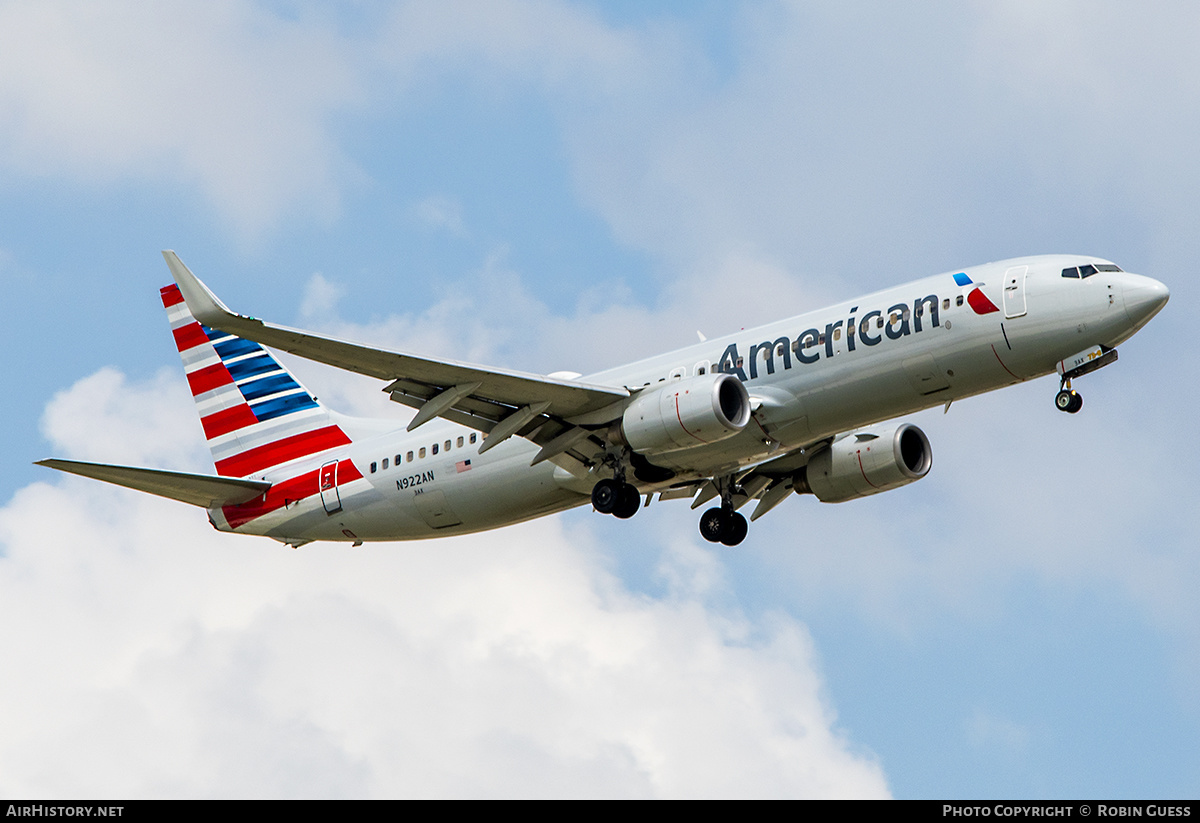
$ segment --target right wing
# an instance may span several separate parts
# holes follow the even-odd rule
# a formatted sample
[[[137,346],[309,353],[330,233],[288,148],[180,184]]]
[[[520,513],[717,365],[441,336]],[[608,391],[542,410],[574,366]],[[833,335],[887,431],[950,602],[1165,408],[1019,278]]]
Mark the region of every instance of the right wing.
[[[131,467],[56,459],[45,459],[35,464],[145,492],[206,508],[244,503],[264,494],[271,485],[267,482]]]
[[[349,371],[389,381],[385,389],[393,400],[418,409],[407,429],[411,430],[437,416],[490,434],[479,451],[485,451],[514,435],[526,437],[543,447],[533,462],[549,459],[576,472],[579,464],[565,465],[560,457],[573,449],[586,460],[601,447],[600,441],[586,443],[593,427],[601,426],[619,417],[632,393],[625,388],[599,385],[387,351],[280,326],[232,312],[183,264],[173,251],[162,252],[191,313],[201,324],[268,346]]]

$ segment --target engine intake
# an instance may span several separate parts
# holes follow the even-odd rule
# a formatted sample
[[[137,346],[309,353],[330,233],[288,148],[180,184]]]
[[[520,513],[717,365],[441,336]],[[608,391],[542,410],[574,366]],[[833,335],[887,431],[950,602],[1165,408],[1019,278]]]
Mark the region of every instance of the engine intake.
[[[932,467],[932,451],[927,436],[917,427],[907,423],[888,429],[862,430],[846,435],[812,457],[807,466],[793,477],[793,486],[797,493],[812,493],[823,502],[831,503],[860,498],[906,485],[924,477]]]
[[[715,373],[669,382],[657,388],[643,390],[626,409],[620,422],[620,438],[639,454],[659,454],[708,444],[729,438],[743,430],[749,421],[751,412],[748,392],[740,380],[732,374]]]

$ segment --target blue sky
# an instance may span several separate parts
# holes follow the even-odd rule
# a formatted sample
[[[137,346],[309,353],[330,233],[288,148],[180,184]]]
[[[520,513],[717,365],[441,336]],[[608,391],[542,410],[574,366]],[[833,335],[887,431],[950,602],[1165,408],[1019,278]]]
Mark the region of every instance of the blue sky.
[[[1185,348],[1195,280],[1200,71],[1193,4],[1039,3],[670,3],[229,3],[0,4],[0,258],[8,467],[0,516],[0,615],[13,630],[0,644],[10,675],[1,686],[0,794],[7,796],[605,796],[1194,797],[1200,787],[1200,555],[1196,550],[1195,368]],[[914,416],[933,441],[935,469],[922,483],[871,499],[830,506],[795,497],[758,522],[736,551],[704,544],[686,503],[655,504],[628,523],[579,511],[477,537],[373,547],[282,549],[270,541],[214,534],[197,510],[47,473],[30,463],[48,455],[211,471],[156,292],[168,279],[158,250],[171,247],[236,310],[386,346],[519,369],[590,371],[824,304],[920,276],[1026,253],[1090,252],[1168,283],[1173,300],[1109,368],[1081,380],[1083,414],[1057,414],[1050,378]],[[374,382],[298,362],[294,368],[329,404],[352,414],[400,415]]]

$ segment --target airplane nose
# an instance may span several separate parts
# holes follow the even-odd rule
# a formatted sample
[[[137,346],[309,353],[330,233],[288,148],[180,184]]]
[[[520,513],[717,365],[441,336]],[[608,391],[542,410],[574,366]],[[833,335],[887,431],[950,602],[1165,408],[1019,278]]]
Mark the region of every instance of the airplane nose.
[[[1122,288],[1123,298],[1127,315],[1135,328],[1140,328],[1158,313],[1167,303],[1170,295],[1168,288],[1162,283],[1154,279],[1140,275],[1126,274]]]

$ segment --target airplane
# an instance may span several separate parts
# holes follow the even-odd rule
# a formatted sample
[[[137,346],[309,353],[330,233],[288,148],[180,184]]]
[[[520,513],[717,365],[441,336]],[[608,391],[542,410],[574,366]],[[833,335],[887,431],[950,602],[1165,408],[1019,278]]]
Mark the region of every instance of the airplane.
[[[1166,285],[1090,255],[1025,256],[930,277],[584,377],[570,372],[541,375],[388,351],[272,324],[230,311],[170,250],[162,252],[174,281],[160,292],[217,472],[216,476],[55,459],[39,461],[41,465],[200,506],[218,531],[268,536],[295,548],[315,540],[351,542],[408,540],[480,532],[589,504],[598,512],[629,519],[652,500],[692,499],[692,509],[717,501],[699,520],[702,537],[732,547],[747,537],[748,521],[738,509],[756,500],[750,520],[758,519],[796,492],[827,502],[844,502],[907,485],[929,474],[933,453],[926,434],[912,424],[885,421],[1056,372],[1060,379],[1055,406],[1074,415],[1083,404],[1071,381],[1116,361],[1118,348],[1160,311],[1170,298]],[[265,346],[378,379],[391,400],[417,410],[408,425],[345,416],[323,406]]]

